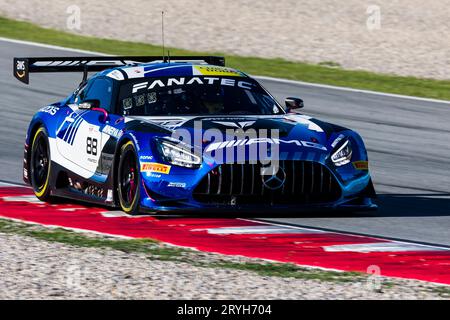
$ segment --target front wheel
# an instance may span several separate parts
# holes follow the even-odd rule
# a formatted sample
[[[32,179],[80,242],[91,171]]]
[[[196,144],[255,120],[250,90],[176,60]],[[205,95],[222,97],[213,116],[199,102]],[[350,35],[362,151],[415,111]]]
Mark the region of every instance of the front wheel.
[[[50,151],[48,139],[48,135],[44,127],[40,127],[35,133],[32,141],[30,162],[31,178],[31,184],[36,197],[42,201],[50,202],[50,184],[49,186],[51,164]]]
[[[135,148],[131,141],[126,143],[121,147],[121,151],[118,169],[117,179],[119,204],[122,210],[126,213],[131,214],[135,214],[139,212],[139,201],[140,197],[139,178],[139,171]]]

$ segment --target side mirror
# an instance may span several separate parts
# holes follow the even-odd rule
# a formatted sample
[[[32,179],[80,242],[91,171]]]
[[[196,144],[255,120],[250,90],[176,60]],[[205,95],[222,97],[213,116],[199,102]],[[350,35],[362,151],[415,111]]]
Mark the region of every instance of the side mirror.
[[[109,116],[108,112],[103,108],[100,107],[100,101],[96,99],[91,99],[93,100],[86,100],[78,105],[78,107],[79,109],[95,111],[103,113],[100,119],[100,121],[104,123],[105,122],[108,120]]]
[[[285,99],[285,105],[287,109],[288,112],[295,109],[299,109],[304,107],[304,103],[302,99],[294,97],[289,97]]]
[[[79,109],[88,110],[95,108],[99,108],[100,106],[100,101],[96,99],[91,99],[93,100],[86,100],[78,105],[78,107]]]

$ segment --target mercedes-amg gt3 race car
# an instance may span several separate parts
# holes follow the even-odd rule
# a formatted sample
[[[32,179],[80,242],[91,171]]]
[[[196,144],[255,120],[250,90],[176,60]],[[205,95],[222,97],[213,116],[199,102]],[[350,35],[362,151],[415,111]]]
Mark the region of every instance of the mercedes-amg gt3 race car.
[[[28,85],[30,72],[83,72],[83,80],[76,90],[62,101],[42,107],[31,120],[25,142],[23,177],[25,182],[31,185],[36,196],[45,202],[61,197],[121,208],[125,213],[154,212],[278,212],[320,209],[340,209],[361,210],[376,209],[372,199],[376,196],[369,173],[367,152],[360,136],[354,131],[300,114],[298,109],[304,106],[300,98],[286,98],[284,108],[254,79],[240,71],[226,67],[222,57],[107,57],[14,58],[14,77]],[[89,71],[97,73],[88,78]]]

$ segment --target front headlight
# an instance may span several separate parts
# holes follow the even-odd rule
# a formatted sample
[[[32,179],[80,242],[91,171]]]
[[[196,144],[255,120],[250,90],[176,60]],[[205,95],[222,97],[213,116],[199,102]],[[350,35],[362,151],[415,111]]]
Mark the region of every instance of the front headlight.
[[[198,168],[201,163],[201,158],[190,151],[173,143],[168,141],[164,141],[160,140],[159,143],[159,150],[162,157],[165,161],[173,165],[185,167],[190,168]]]
[[[341,166],[347,164],[351,161],[352,154],[352,150],[350,141],[348,140],[332,154],[331,159],[336,166]]]

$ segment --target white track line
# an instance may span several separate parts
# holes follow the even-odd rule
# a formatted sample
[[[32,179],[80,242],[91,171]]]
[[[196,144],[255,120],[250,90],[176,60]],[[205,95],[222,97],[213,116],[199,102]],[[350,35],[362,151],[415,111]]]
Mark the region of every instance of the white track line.
[[[328,233],[332,233],[342,235],[358,237],[365,238],[369,238],[381,241],[388,241],[394,243],[409,245],[415,245],[427,248],[450,251],[450,248],[436,245],[430,245],[418,243],[411,241],[393,240],[376,236],[370,235],[356,234],[350,233],[352,232],[347,233],[343,231],[336,231],[332,230],[328,231],[314,228],[313,227],[309,227],[289,225],[281,223],[278,223],[254,219],[237,218],[237,219],[250,222],[282,227],[289,228],[304,230],[319,231]]]
[[[55,45],[51,45],[42,43],[28,41],[12,39],[8,38],[0,37],[0,41],[2,41],[19,44],[24,45],[34,46],[38,47],[64,51],[86,54],[110,56],[109,54],[101,53],[102,52],[91,51],[79,49],[64,47]],[[20,55],[20,53],[17,53],[18,58]]]
[[[423,251],[423,247],[415,244],[404,244],[400,243],[393,241],[395,242],[387,242],[371,243],[336,245],[324,246],[323,249],[327,252],[356,252],[361,253],[384,252],[394,253],[399,252],[407,252],[412,251],[414,252]],[[435,249],[432,251],[441,251],[441,249]]]
[[[450,106],[450,101],[444,100],[411,96],[396,94],[373,91],[371,90],[357,89],[346,87],[342,87],[330,85],[313,83],[306,82],[293,80],[284,79],[276,78],[265,76],[253,76],[257,79],[273,81],[282,83],[313,87],[335,90],[350,92],[355,93],[359,93],[375,95],[396,98],[413,100],[417,101],[437,103],[444,104]]]
[[[252,234],[256,235],[279,234],[307,234],[324,233],[323,231],[319,231],[308,229],[297,229],[285,227],[275,226],[271,226],[264,225],[262,226],[228,227],[210,228],[192,229],[193,232],[198,231],[207,231],[207,233],[212,234],[228,235],[235,234]]]
[[[256,74],[255,79],[266,80],[282,83],[313,87],[336,90],[357,93],[369,94],[374,95],[405,99],[427,102],[438,103],[450,105],[450,101],[435,99],[395,94],[374,91],[329,85],[305,82],[301,81],[291,80],[272,77],[264,76],[257,76]],[[34,46],[51,49],[78,53],[96,55],[110,56],[112,55],[99,52],[65,47],[54,45],[44,44],[35,42],[12,39],[0,37],[0,41],[20,44],[25,45]],[[16,55],[20,56],[20,52]]]
[[[1,182],[0,180],[0,186],[6,186],[21,187],[28,187],[23,185],[13,183]]]

